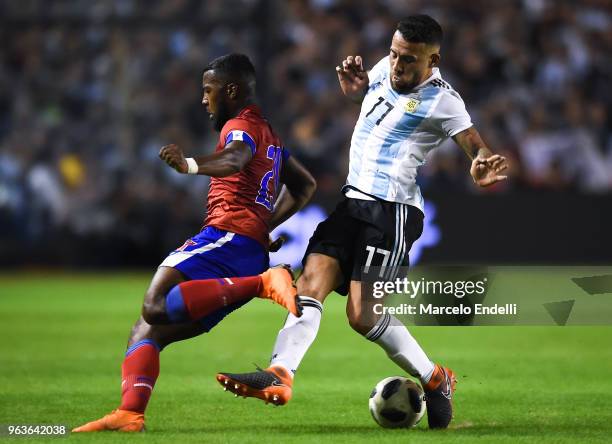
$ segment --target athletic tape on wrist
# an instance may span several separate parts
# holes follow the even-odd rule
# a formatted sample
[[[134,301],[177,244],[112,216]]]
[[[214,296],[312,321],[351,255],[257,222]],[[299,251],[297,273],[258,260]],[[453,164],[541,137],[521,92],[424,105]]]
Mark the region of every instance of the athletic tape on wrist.
[[[187,166],[188,164],[188,169],[187,174],[197,174],[199,170],[198,164],[194,158],[186,158]]]

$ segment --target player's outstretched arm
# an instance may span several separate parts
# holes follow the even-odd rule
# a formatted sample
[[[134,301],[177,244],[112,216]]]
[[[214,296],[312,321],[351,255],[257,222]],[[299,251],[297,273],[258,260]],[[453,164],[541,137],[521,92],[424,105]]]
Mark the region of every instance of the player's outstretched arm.
[[[283,166],[281,174],[280,180],[284,185],[276,201],[270,224],[270,232],[306,205],[312,197],[316,189],[316,181],[307,169],[291,155]]]
[[[349,56],[342,62],[341,66],[337,66],[336,69],[340,86],[345,96],[357,103],[361,103],[366,94],[369,81],[368,74],[363,67],[363,61],[361,56]]]
[[[490,149],[485,144],[477,130],[473,126],[453,136],[455,141],[465,152],[472,161],[470,173],[475,183],[481,187],[485,187],[507,179],[507,176],[499,174],[507,168],[507,162],[505,157],[492,153]]]
[[[236,140],[229,143],[223,150],[210,155],[193,158],[185,158],[183,151],[176,145],[173,144],[162,147],[158,156],[171,167],[180,173],[187,174],[198,174],[207,175],[213,177],[226,177],[241,171],[248,163],[252,157],[252,153],[250,148],[246,143]]]

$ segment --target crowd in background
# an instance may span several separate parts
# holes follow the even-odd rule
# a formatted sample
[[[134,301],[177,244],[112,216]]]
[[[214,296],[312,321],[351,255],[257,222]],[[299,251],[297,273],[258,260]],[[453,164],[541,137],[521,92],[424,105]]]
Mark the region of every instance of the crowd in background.
[[[257,68],[259,99],[264,111],[290,151],[313,172],[319,184],[317,199],[327,207],[337,201],[347,173],[349,141],[360,108],[341,97],[334,68],[346,55],[362,55],[368,68],[386,55],[397,20],[408,14],[428,13],[440,22],[445,33],[440,70],[444,78],[461,94],[486,143],[511,160],[510,180],[487,190],[475,189],[468,174],[469,161],[452,141],[435,150],[419,173],[424,194],[516,193],[551,192],[610,193],[612,189],[612,133],[609,113],[612,102],[612,3],[605,0],[476,0],[461,2],[450,0],[227,0],[212,1],[180,0],[22,0],[0,3],[0,236],[3,251],[35,254],[40,262],[78,258],[81,250],[95,251],[96,264],[116,263],[119,256],[128,264],[132,255],[164,252],[180,243],[203,220],[208,179],[177,174],[156,157],[161,146],[176,142],[189,156],[213,150],[217,137],[201,104],[201,69],[213,58],[232,51],[250,54]]]

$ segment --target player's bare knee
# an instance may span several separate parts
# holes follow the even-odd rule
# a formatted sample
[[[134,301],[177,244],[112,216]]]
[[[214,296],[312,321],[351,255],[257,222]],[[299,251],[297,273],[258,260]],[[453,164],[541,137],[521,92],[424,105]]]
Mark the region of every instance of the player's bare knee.
[[[366,317],[363,312],[349,309],[347,312],[347,316],[349,324],[353,330],[360,334],[365,336],[372,328],[374,326],[370,318],[369,320],[367,315]]]
[[[307,296],[316,299],[321,302],[323,302],[327,296],[327,292],[318,285],[316,278],[313,273],[309,273],[305,271],[300,277],[296,283],[297,287],[298,295],[303,296]]]
[[[152,325],[159,324],[167,324],[168,320],[165,308],[165,295],[161,295],[153,291],[149,290],[145,296],[145,298],[142,309],[142,317],[147,323]]]
[[[333,290],[334,286],[329,284],[330,281],[336,279],[331,279],[324,274],[329,272],[326,270],[321,270],[317,267],[310,266],[307,264],[302,274],[298,279],[296,283],[298,295],[311,297],[323,303],[328,294]]]
[[[331,257],[322,254],[312,253],[307,256],[305,267],[302,274],[297,282],[298,294],[311,297],[323,302],[329,293],[339,286],[342,280],[342,274],[337,260]]]
[[[371,329],[367,322],[358,317],[350,317],[348,318],[351,328],[354,330],[358,333],[365,336]]]

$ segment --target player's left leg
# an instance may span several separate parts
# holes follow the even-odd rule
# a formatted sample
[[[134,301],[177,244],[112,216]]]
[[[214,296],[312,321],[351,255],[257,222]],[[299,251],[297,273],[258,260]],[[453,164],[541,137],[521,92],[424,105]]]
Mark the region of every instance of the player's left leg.
[[[447,428],[452,418],[452,396],[455,389],[456,379],[452,370],[431,362],[423,350],[401,321],[389,314],[378,316],[372,310],[367,301],[372,300],[372,294],[364,294],[364,290],[369,291],[367,286],[358,281],[351,281],[349,297],[347,303],[347,317],[352,328],[369,340],[379,345],[386,352],[388,357],[406,372],[420,380],[426,394],[427,404],[428,421],[430,428]]]
[[[142,313],[144,319],[150,324],[164,324],[181,323],[198,320],[235,303],[247,301],[254,297],[269,299],[285,307],[296,316],[301,316],[301,305],[298,299],[291,272],[287,266],[276,267],[268,269],[268,254],[264,247],[254,240],[244,236],[211,227],[205,227],[199,234],[191,238],[181,247],[170,254],[159,267],[158,273],[162,273],[164,269],[177,269],[188,279],[169,288],[157,284],[155,277],[146,293]]]
[[[393,279],[399,271],[399,267],[408,267],[409,262],[408,253],[413,243],[420,237],[423,227],[423,213],[413,206],[388,202],[374,202],[363,207],[367,212],[365,217],[371,222],[363,227],[355,244],[354,254],[356,258],[351,276],[350,290],[347,302],[347,315],[351,327],[366,338],[382,347],[390,358],[405,371],[421,381],[428,400],[427,405],[429,427],[434,428],[446,428],[452,419],[452,410],[451,399],[455,381],[454,375],[451,371],[431,362],[421,347],[399,320],[390,314],[378,315],[374,309],[375,305],[371,280]]]
[[[145,296],[142,313],[145,320],[151,324],[164,324],[181,323],[198,320],[222,308],[241,301],[245,301],[258,297],[271,300],[283,306],[296,316],[301,316],[301,305],[298,299],[291,272],[289,268],[284,266],[270,268],[260,275],[244,277],[229,277],[191,280],[177,284],[165,292],[152,284]],[[169,267],[160,267],[161,270]]]
[[[428,382],[434,370],[434,366],[425,353],[403,324],[398,319],[391,315],[376,315],[367,301],[372,299],[370,294],[363,294],[363,288],[368,285],[358,281],[351,281],[349,296],[347,301],[346,312],[350,326],[367,339],[380,345],[394,362],[411,375],[418,378],[423,382]]]

